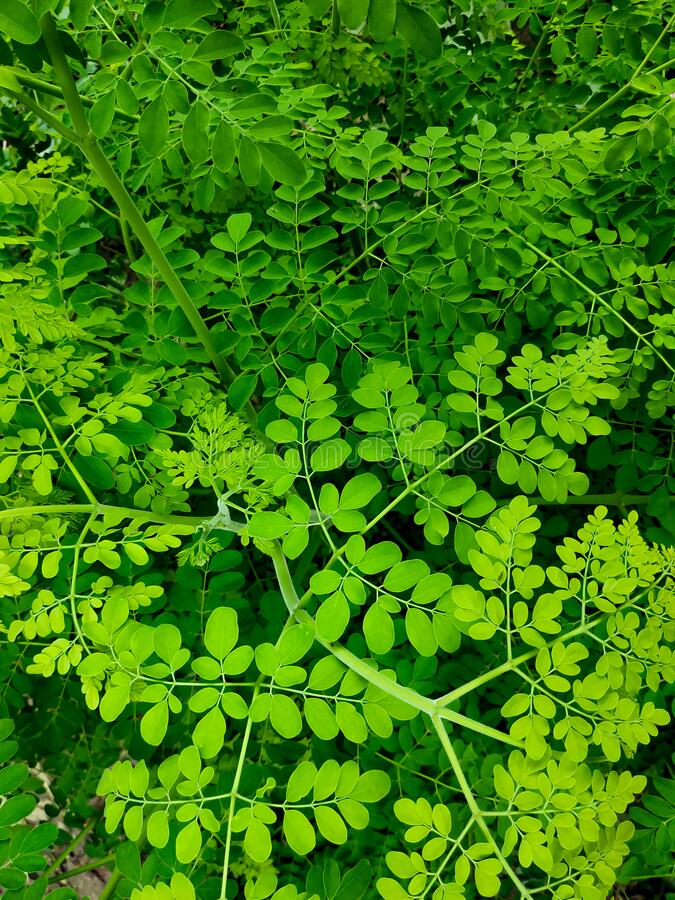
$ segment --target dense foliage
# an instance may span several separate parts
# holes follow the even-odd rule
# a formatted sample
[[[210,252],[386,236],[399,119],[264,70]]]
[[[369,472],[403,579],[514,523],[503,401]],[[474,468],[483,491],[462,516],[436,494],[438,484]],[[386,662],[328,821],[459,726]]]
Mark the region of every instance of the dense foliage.
[[[675,798],[670,720],[675,676],[675,471],[675,293],[669,253],[673,229],[669,35],[675,17],[663,0],[246,0],[10,0],[0,5],[0,206],[0,715],[0,886],[8,899],[77,898],[75,874],[97,868],[107,881],[99,896],[148,900],[330,900],[505,897],[601,900],[655,880],[662,897],[674,872]]]

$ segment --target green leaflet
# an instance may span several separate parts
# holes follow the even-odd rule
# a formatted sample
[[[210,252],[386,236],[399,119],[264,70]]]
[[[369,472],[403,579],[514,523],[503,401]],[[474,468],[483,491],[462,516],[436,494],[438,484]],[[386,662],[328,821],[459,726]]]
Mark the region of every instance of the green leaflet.
[[[431,58],[439,56],[441,52],[441,40],[438,27],[432,16],[424,10],[400,0],[396,6],[396,28],[397,32],[412,50],[424,57]]]
[[[338,8],[341,19],[347,28],[356,29],[365,19],[368,14],[369,4],[368,0],[338,0]]]
[[[260,142],[257,146],[264,167],[273,179],[282,183],[300,187],[306,179],[306,171],[302,162],[295,152],[289,148],[277,143],[267,142]]]
[[[376,41],[383,41],[390,37],[393,31],[396,20],[397,4],[397,0],[371,0],[369,8],[369,16],[368,23],[370,32]]]
[[[34,14],[26,3],[21,0],[17,0],[11,11],[7,10],[0,12],[0,31],[12,40],[24,45],[33,45],[40,39],[40,30],[38,22]]]
[[[210,121],[210,113],[207,107],[200,103],[196,103],[190,108],[183,125],[182,141],[185,152],[190,161],[197,164],[205,161],[209,155],[209,143],[208,132]]]
[[[138,127],[138,133],[140,144],[149,155],[156,156],[162,152],[166,144],[169,128],[169,120],[167,106],[162,96],[158,97],[145,108],[139,120]]]

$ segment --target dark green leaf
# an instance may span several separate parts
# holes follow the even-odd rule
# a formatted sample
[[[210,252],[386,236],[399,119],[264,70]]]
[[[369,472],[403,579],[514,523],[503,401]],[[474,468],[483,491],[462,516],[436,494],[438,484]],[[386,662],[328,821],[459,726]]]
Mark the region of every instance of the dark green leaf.
[[[439,27],[431,15],[420,7],[398,0],[396,16],[396,32],[414,52],[424,57],[431,58],[439,57],[442,50],[442,45]]]

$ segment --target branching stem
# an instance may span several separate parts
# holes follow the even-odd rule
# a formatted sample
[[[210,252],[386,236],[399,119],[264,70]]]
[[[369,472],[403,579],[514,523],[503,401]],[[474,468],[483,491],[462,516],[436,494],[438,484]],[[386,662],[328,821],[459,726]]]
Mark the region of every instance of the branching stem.
[[[447,756],[464,797],[475,821],[490,845],[496,858],[517,889],[524,900],[531,900],[532,895],[515,872],[502,852],[494,836],[493,832],[488,826],[473,794],[462,768],[461,764],[443,723],[438,716],[433,716],[432,721],[444,750]]]
[[[591,288],[562,265],[554,258],[526,239],[523,235],[518,233],[505,223],[504,228],[509,233],[522,241],[525,246],[555,268],[592,298],[621,322],[627,330],[631,332],[638,340],[646,345],[663,363],[670,372],[675,374],[675,367],[653,345],[639,330],[620,313],[600,294]]]
[[[670,18],[647,53],[644,58],[627,83],[617,90],[606,100],[569,129],[570,133],[586,127],[590,121],[610,107],[633,87],[634,83],[644,70],[647,64],[666,36],[671,30],[675,21],[675,12]],[[663,66],[655,68],[659,71]]]

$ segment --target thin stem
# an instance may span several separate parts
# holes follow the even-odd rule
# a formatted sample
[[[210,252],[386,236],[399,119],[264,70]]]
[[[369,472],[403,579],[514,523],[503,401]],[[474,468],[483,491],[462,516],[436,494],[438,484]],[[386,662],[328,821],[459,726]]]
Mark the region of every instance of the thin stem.
[[[447,756],[464,797],[476,823],[483,833],[493,852],[505,872],[519,891],[521,898],[532,898],[532,895],[515,872],[502,852],[494,837],[493,833],[486,823],[461,766],[459,759],[450,740],[444,725],[439,716],[433,716],[432,721],[444,750]]]
[[[673,13],[666,25],[657,38],[638,67],[633,74],[627,83],[617,90],[606,100],[599,106],[570,128],[568,133],[571,133],[586,126],[591,120],[603,112],[612,105],[632,88],[635,81],[640,75],[655,52],[662,42],[666,35],[670,32],[675,21],[675,13]]]
[[[647,338],[626,319],[600,294],[595,291],[561,265],[558,261],[529,241],[521,234],[519,234],[507,225],[503,224],[506,231],[523,242],[527,247],[559,271],[618,319],[623,325],[652,351],[664,364],[675,375],[675,367],[651,344]]]
[[[538,42],[518,83],[515,93],[515,97],[517,97],[525,81],[538,57],[551,29],[553,22],[561,4],[562,0],[558,0],[555,8],[543,29]]]
[[[49,419],[45,414],[28,381],[26,382],[26,386],[32,400],[54,443],[56,448],[85,496],[89,500],[91,504],[96,505],[97,501],[95,496],[79,472],[66,451],[53,428]]]
[[[98,144],[90,129],[82,103],[53,19],[49,13],[41,18],[41,28],[54,70],[72,120],[76,137],[75,141],[118,206],[121,214],[136,234],[137,238],[188,320],[225,385],[231,384],[236,376],[233,370],[217,351],[211,334],[183,283],[169,262],[159,243],[139,211],[135,203]],[[247,418],[253,423],[256,419],[255,409],[249,405],[246,409]]]
[[[96,517],[96,512],[92,512],[84,526],[78,538],[74,548],[74,553],[70,583],[69,603],[71,616],[78,640],[85,652],[89,653],[89,647],[85,639],[80,625],[77,607],[77,582],[78,568],[81,550],[88,532],[91,524]]]
[[[500,421],[479,432],[459,449],[444,457],[415,480],[409,483],[394,499],[369,521],[359,533],[364,534],[369,531],[382,519],[398,506],[403,499],[423,484],[433,473],[449,466],[453,461],[467,450],[481,441],[495,430],[501,427],[502,423],[522,415],[525,410],[539,403],[555,389],[550,389],[506,416]],[[338,551],[339,555],[344,552],[346,544]]]
[[[249,716],[244,730],[240,752],[233,782],[228,815],[222,876],[219,900],[226,900],[226,895],[232,839],[232,825],[235,813],[239,787],[243,773],[247,750],[252,731],[253,722],[251,717]],[[257,686],[253,693],[251,703],[255,700],[258,693]]]
[[[435,699],[435,704],[440,708],[475,690],[479,687],[516,669],[537,656],[542,648],[537,647],[483,674]],[[568,640],[588,633],[598,625],[607,620],[613,613],[599,612],[583,624],[567,632],[563,635],[557,634],[542,646],[549,649],[557,643]],[[640,593],[633,601],[625,603],[617,609],[624,610],[634,608],[656,585],[652,585]],[[670,574],[671,570],[668,566],[662,574],[664,581]]]
[[[400,128],[399,139],[399,144],[401,144],[403,140],[405,126],[407,103],[408,71],[408,51],[407,48],[404,57],[403,71],[401,84],[401,88],[399,110]]]
[[[123,215],[120,215],[119,219],[121,235],[129,263],[133,263],[136,259],[130,237],[129,228],[126,220]]]

